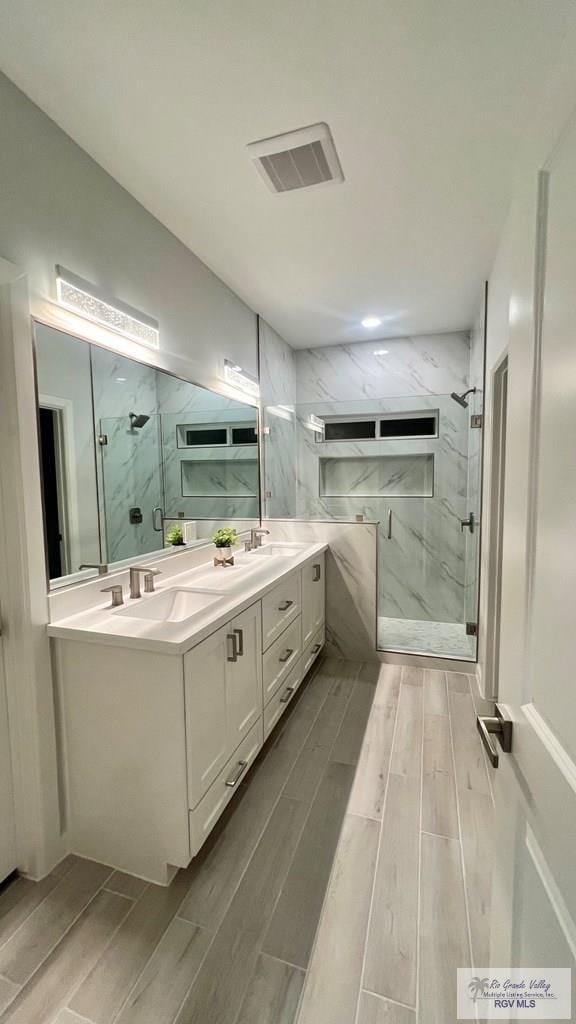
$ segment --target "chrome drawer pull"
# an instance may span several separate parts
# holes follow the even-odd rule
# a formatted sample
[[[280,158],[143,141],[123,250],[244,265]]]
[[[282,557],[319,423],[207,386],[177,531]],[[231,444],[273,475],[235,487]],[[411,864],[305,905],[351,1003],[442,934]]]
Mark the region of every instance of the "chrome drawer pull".
[[[322,644],[318,643],[314,645],[311,652],[312,654],[316,654],[321,648]]]
[[[285,691],[284,694],[280,699],[279,703],[287,703],[290,699],[295,689],[296,688],[292,686],[288,686]]]
[[[292,600],[286,600],[279,605],[278,608],[279,611],[285,611],[289,609],[294,603]]]
[[[238,646],[237,653],[240,657],[244,655],[244,643],[243,630],[239,628],[234,628],[233,632],[237,635],[238,639]]]
[[[279,658],[279,662],[284,663],[286,663],[290,658],[294,652],[294,649],[286,649],[286,651],[284,655]]]
[[[318,582],[321,578],[321,568],[320,564],[314,564],[313,567],[314,573],[313,578],[313,582]]]
[[[231,654],[228,650],[227,657],[227,662],[236,662],[238,659],[237,645],[236,647],[237,638],[235,633],[227,634],[226,638],[227,642],[231,642],[232,646],[232,650]]]
[[[248,761],[242,761],[239,761],[237,767],[232,775],[226,780],[225,784],[227,787],[234,788],[237,784],[248,766]]]

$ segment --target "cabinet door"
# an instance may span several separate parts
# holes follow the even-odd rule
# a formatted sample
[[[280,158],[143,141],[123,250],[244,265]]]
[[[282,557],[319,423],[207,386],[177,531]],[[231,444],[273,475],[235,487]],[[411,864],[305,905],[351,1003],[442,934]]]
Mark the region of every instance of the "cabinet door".
[[[325,614],[325,557],[323,553],[302,568],[302,646],[305,647],[324,620]]]
[[[228,754],[235,749],[262,713],[262,651],[261,628],[261,607],[259,601],[231,621],[226,631],[229,638],[228,660],[226,664],[227,714],[228,730]]]
[[[189,805],[194,808],[227,761],[231,751],[228,745],[227,657],[230,653],[231,642],[227,638],[230,630],[225,626],[185,655],[184,662]]]

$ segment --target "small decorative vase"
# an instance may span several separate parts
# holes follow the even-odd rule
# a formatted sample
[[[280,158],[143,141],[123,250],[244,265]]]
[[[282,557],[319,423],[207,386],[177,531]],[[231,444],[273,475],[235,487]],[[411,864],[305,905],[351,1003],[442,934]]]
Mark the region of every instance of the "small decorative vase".
[[[232,547],[230,546],[220,547],[216,546],[215,550],[214,565],[218,567],[234,566],[234,557],[232,553]]]

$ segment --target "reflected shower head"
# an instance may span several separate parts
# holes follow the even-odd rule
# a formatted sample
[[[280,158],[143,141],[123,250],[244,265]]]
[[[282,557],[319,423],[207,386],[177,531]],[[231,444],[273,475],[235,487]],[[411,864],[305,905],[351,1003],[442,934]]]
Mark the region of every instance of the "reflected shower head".
[[[132,412],[129,415],[130,425],[131,429],[137,428],[141,428],[149,421],[150,417],[144,414],[136,414]]]
[[[475,394],[477,389],[474,387],[469,389],[461,395],[454,392],[452,392],[450,397],[460,405],[464,408],[467,408],[469,403],[465,400],[469,394]]]

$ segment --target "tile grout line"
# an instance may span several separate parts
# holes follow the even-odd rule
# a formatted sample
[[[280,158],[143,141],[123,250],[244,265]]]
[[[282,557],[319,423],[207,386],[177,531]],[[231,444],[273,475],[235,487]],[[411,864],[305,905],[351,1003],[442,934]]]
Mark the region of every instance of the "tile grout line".
[[[301,966],[293,963],[277,956],[269,953],[260,951],[258,955],[270,959],[274,960],[302,973],[305,975],[307,974],[307,970]]]
[[[456,795],[456,806],[458,826],[460,854],[460,862],[462,874],[463,888],[467,931],[468,947],[470,962],[470,966],[473,966],[472,934],[471,925],[464,855],[462,837],[462,824],[460,810],[460,805],[459,788],[456,784],[456,764],[453,731],[452,716],[450,712],[449,719],[449,725],[451,746],[452,762],[454,776]],[[475,714],[474,702],[471,693],[470,694],[473,709]],[[470,688],[470,679],[468,683]]]
[[[178,1024],[179,1019],[188,997],[192,990],[199,972],[208,954],[214,943],[229,909],[239,889],[243,879],[250,865],[264,833],[279,802],[283,795],[287,779],[273,804],[255,843],[249,858],[231,897],[225,912],[218,926],[214,931],[210,941],[198,969],[179,1006],[173,1019],[172,1024]],[[310,725],[310,729],[306,733],[295,755],[291,770],[299,757],[330,695],[329,689]],[[312,681],[321,671],[324,661],[317,665],[316,671],[312,674],[306,685],[307,688]],[[121,1009],[123,1009],[128,999],[134,988],[134,985],[130,991],[129,995],[125,999]],[[239,1004],[238,1011],[235,1018],[236,1020],[241,1008],[241,1004]],[[143,970],[135,983],[136,985],[143,974]],[[149,958],[145,966],[147,966],[151,958]],[[285,796],[284,799],[292,799]],[[117,1022],[119,1014],[115,1019]],[[156,946],[153,952],[159,947]]]
[[[382,815],[380,821],[375,863],[370,895],[366,932],[364,943],[360,975],[360,983],[356,1003],[356,1009],[354,1019],[354,1024],[359,1024],[359,1018],[361,998],[365,973],[368,944],[372,920],[378,871],[382,847],[385,815],[387,803],[393,753],[396,736],[404,667],[401,666],[400,679],[393,726],[384,797],[382,804]]]
[[[360,993],[364,992],[383,1002],[387,1002],[391,1004],[408,1010],[415,1014],[416,1013],[415,1007],[390,997],[384,996],[365,987],[363,987]]]
[[[420,811],[418,845],[418,866],[417,899],[416,944],[416,982],[415,1005],[415,1018],[417,1024],[420,1018],[420,975],[421,959],[420,950],[421,928],[421,894],[422,872],[422,840],[424,773],[424,748],[425,726],[425,675],[423,681],[421,745],[420,758]],[[444,674],[444,680],[447,688],[446,671]]]

